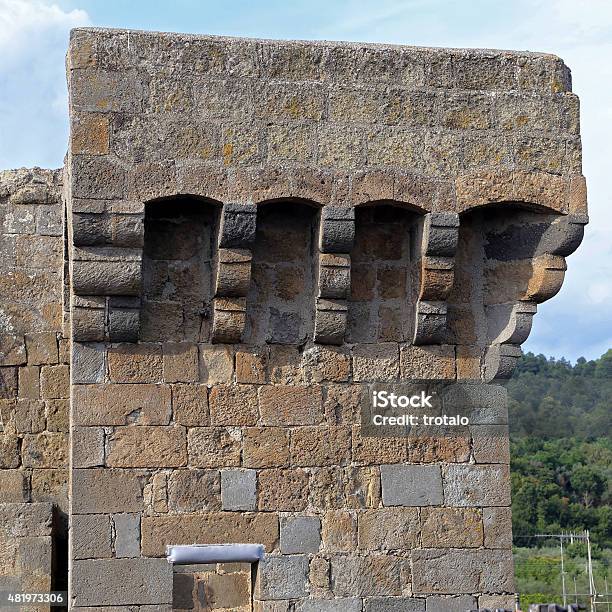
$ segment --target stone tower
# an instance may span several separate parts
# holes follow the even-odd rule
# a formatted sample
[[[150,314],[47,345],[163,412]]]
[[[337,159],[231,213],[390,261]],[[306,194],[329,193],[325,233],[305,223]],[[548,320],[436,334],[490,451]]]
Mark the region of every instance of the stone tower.
[[[16,574],[26,573],[26,522],[41,524],[38,545],[47,552],[39,572],[43,581],[55,557],[61,559],[68,524],[70,597],[74,610],[171,610],[194,607],[188,591],[200,581],[213,608],[267,612],[455,610],[513,605],[513,585],[506,398],[497,381],[509,377],[538,305],[560,290],[567,256],[579,245],[587,218],[577,103],[567,67],[555,56],[531,53],[436,49],[360,44],[265,41],[79,28],[72,33],[67,59],[71,132],[65,170],[3,173],[0,183],[0,212],[3,216],[2,368],[4,433],[0,444],[0,493],[10,541],[20,541],[12,557]],[[362,430],[362,414],[373,389],[400,390],[413,380],[470,381],[469,404],[479,418],[458,436],[407,435],[373,436]],[[262,543],[266,555],[251,567],[186,574],[166,562],[166,545]],[[223,598],[242,589],[241,601]]]

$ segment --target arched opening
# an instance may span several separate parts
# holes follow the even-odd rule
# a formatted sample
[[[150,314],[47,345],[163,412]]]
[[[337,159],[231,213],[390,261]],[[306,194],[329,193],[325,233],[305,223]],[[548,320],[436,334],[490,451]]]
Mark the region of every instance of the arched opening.
[[[141,340],[146,341],[179,341],[206,342],[210,340],[211,326],[211,303],[213,295],[213,260],[215,241],[219,219],[219,207],[208,201],[187,196],[178,196],[148,203],[145,209],[145,232],[142,268],[143,272],[143,287],[141,317]]]
[[[258,208],[256,238],[253,250],[251,285],[247,298],[247,318],[244,341],[250,344],[260,344],[265,343],[301,345],[312,335],[314,326],[315,262],[314,254],[318,223],[318,209],[301,201],[287,200],[276,201],[263,204]]]
[[[347,342],[407,341],[412,337],[414,308],[416,301],[416,282],[418,271],[414,269],[415,258],[413,253],[417,223],[420,216],[417,211],[388,202],[357,206],[355,216],[355,241],[351,256],[351,289],[348,305],[348,319]]]

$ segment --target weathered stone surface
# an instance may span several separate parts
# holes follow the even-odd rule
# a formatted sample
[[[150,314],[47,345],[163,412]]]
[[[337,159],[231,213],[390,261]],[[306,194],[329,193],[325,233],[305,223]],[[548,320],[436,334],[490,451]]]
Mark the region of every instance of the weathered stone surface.
[[[105,464],[111,467],[178,467],[187,465],[187,437],[185,428],[178,426],[129,426],[115,428],[114,432],[108,438],[108,451]]]
[[[268,511],[300,511],[305,509],[308,501],[308,473],[301,469],[272,469],[259,472],[259,485],[258,506],[259,510]]]
[[[426,599],[427,610],[434,612],[464,612],[465,610],[472,609],[476,606],[476,601],[474,597],[468,596],[449,597],[431,596]]]
[[[364,612],[425,612],[426,606],[426,599],[399,597],[386,597],[384,598],[366,598],[365,603]]]
[[[185,343],[167,343],[163,345],[163,378],[165,382],[197,382],[199,379],[198,354],[198,349],[195,344]]]
[[[221,489],[219,472],[215,470],[187,469],[189,470],[173,470],[168,479],[167,487],[168,493],[168,506],[171,510],[179,512],[214,511],[221,510]]]
[[[161,382],[163,378],[163,363],[161,349],[157,344],[142,344],[138,345],[126,344],[108,350],[108,361],[111,382],[122,383],[152,383]]]
[[[350,358],[347,352],[343,350],[325,346],[316,346],[302,353],[304,375],[307,382],[313,382],[317,383],[326,381],[337,382],[347,382],[349,377],[350,369]]]
[[[259,427],[255,428],[247,428],[243,429],[243,462],[246,467],[255,468],[278,467],[288,466],[290,454],[289,445],[289,433],[285,428],[279,427]]]
[[[397,344],[389,343],[374,345],[358,345],[354,347],[352,352],[353,358],[353,379],[356,381],[380,381],[384,382],[396,380],[399,374],[399,352]]]
[[[106,353],[103,345],[97,344],[91,344],[73,343],[72,349],[71,370],[72,383],[77,384],[98,383],[103,382],[106,365]]]
[[[208,426],[210,423],[208,401],[208,390],[206,385],[198,384],[178,384],[172,386],[172,403],[173,415],[175,422],[184,426],[191,427]]]
[[[356,516],[349,511],[343,510],[330,510],[325,512],[322,522],[322,541],[324,550],[332,552],[349,551],[356,549],[357,544],[357,523]]]
[[[419,514],[417,508],[384,508],[386,509],[368,510],[358,515],[358,548],[365,551],[378,550],[396,550],[411,549],[418,546],[421,527],[419,523]]]
[[[146,604],[171,604],[172,588],[172,567],[164,559],[102,559],[74,561],[73,567],[75,588],[72,594],[75,606]]]
[[[427,548],[469,548],[483,546],[483,531],[482,518],[479,512],[473,509],[453,508],[422,508],[421,515],[422,547]]]
[[[482,513],[484,528],[484,546],[487,548],[495,548],[510,549],[512,546],[512,524],[511,509],[508,507],[496,507],[492,508],[483,508]]]
[[[314,553],[318,552],[321,542],[321,522],[318,517],[304,516],[294,516],[281,519],[280,528],[280,549],[283,554],[310,553]]]
[[[499,464],[489,465],[463,465],[458,464],[445,466],[444,471],[444,496],[446,504],[454,506],[508,506],[510,502],[509,471],[508,466]]]
[[[271,513],[210,512],[212,513],[185,514],[142,518],[142,551],[144,556],[161,556],[166,554],[165,548],[166,544],[191,544],[195,542],[201,544],[242,543],[262,543],[268,552],[275,548],[278,538],[278,517]]]
[[[24,467],[41,468],[55,468],[68,466],[68,435],[61,433],[41,433],[33,435],[26,435],[23,440],[22,457]]]
[[[323,419],[322,406],[322,395],[321,388],[315,385],[301,386],[273,385],[275,386],[262,386],[259,390],[259,407],[263,425],[315,425]]]
[[[351,441],[351,431],[345,427],[301,427],[293,430],[291,434],[291,443],[290,447],[291,459],[291,464],[295,466],[310,466],[343,465],[350,461],[351,451],[350,447]]]
[[[99,427],[75,427],[72,428],[72,442],[71,446],[72,454],[72,464],[74,468],[85,468],[102,466],[105,458],[104,445],[105,437],[103,428]]]
[[[390,555],[371,555],[367,557],[342,556],[333,557],[331,561],[331,582],[334,595],[339,596],[368,596],[401,595],[403,581],[410,578],[410,565],[408,560]]]
[[[358,598],[336,598],[327,600],[321,599],[313,599],[305,600],[299,603],[296,608],[299,612],[362,612],[362,601]]]
[[[113,515],[114,532],[115,536],[114,540],[115,556],[118,558],[134,558],[140,556],[140,514],[131,514],[123,513]]]
[[[414,465],[383,465],[380,469],[381,473],[382,493],[383,505],[388,506],[420,506],[441,505],[443,501],[442,480],[440,466]]]
[[[231,349],[226,346],[218,345],[220,346],[200,345],[200,381],[209,385],[231,383],[233,374],[233,355]]]
[[[308,558],[302,555],[293,556],[266,556],[259,564],[255,592],[256,596],[259,600],[298,598],[307,596]]]
[[[263,351],[252,352],[244,350],[236,352],[236,382],[243,383],[264,384],[266,381],[266,375],[267,353]]]
[[[258,405],[257,388],[252,385],[234,384],[236,385],[219,385],[212,388],[209,394],[211,425],[240,426],[251,426],[256,425],[259,417]]]
[[[90,426],[103,425],[107,426],[135,424],[142,425],[167,425],[170,419],[171,411],[171,391],[169,386],[149,384],[99,384],[97,385],[76,385],[73,389],[73,412],[75,423],[82,426]]]
[[[82,514],[88,514],[122,512],[136,512],[141,510],[143,505],[142,488],[138,473],[131,470],[109,469],[74,469],[72,473],[72,512]]]
[[[455,356],[454,347],[445,345],[441,346],[405,346],[400,349],[400,357],[401,375],[403,379],[452,379],[456,377],[455,368]]]
[[[255,470],[247,469],[227,469],[221,471],[221,498],[223,510],[234,511],[252,511],[256,509],[256,489],[257,479]]]
[[[71,531],[73,555],[74,559],[108,558],[112,556],[111,535],[111,523],[108,515],[95,515],[76,515],[72,517]]]
[[[230,428],[214,427],[198,427],[188,430],[188,445],[189,465],[196,467],[231,467],[240,465],[241,445],[241,433]]]

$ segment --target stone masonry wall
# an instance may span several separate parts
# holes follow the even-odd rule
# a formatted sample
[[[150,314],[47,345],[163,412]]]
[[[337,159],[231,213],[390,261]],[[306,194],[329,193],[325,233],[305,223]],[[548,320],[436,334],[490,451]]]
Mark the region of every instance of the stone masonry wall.
[[[89,29],[73,31],[67,60],[72,130],[66,172],[70,275],[71,365],[71,595],[74,609],[169,610],[173,600],[173,569],[164,558],[166,544],[251,542],[264,544],[266,555],[254,570],[252,608],[258,612],[441,610],[512,606],[513,593],[506,398],[502,388],[490,382],[509,376],[539,303],[559,291],[567,256],[578,246],[586,219],[586,195],[581,171],[578,108],[567,69],[559,58],[543,54],[433,49],[333,43],[294,43]],[[472,402],[489,434],[472,428],[463,436],[370,437],[361,430],[361,412],[373,388],[401,391],[408,380],[423,379],[474,380]]]
[[[64,211],[61,196],[61,171],[32,169],[0,172],[0,517],[0,590],[49,590],[52,585],[52,562],[57,571],[53,578],[53,587],[65,589],[67,577],[68,473],[69,395],[69,341],[63,330]]]

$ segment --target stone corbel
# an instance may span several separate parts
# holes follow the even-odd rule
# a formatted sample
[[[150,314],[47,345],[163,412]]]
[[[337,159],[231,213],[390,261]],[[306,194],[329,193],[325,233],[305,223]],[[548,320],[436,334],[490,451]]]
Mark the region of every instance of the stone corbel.
[[[218,343],[233,343],[240,342],[246,323],[246,297],[250,286],[252,255],[251,247],[255,239],[256,225],[256,205],[225,204],[222,210],[219,233],[215,290],[215,296],[213,300],[213,322],[212,341]]]
[[[318,294],[316,302],[314,341],[323,344],[343,344],[347,323],[347,301],[350,290],[350,252],[353,245],[355,233],[355,210],[351,208],[329,206],[322,209],[319,237],[318,282]]]
[[[520,345],[527,339],[531,330],[533,317],[537,311],[537,305],[551,298],[558,293],[563,283],[566,267],[565,257],[574,252],[581,243],[588,218],[585,214],[571,214],[554,219],[542,236],[532,260],[532,273],[526,290],[520,301],[513,303],[492,305],[487,308],[488,336],[491,345],[486,354],[484,362],[484,372],[486,380],[510,378],[521,353]]]
[[[71,319],[73,340],[80,342],[93,341],[133,342],[138,340],[140,321],[141,268],[142,248],[94,247],[72,247],[71,275],[73,303]]]
[[[453,286],[454,272],[454,260],[458,242],[459,216],[455,213],[428,213],[423,219],[420,238],[420,283],[415,312],[414,344],[439,344],[444,342],[447,322],[447,298]]]

